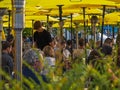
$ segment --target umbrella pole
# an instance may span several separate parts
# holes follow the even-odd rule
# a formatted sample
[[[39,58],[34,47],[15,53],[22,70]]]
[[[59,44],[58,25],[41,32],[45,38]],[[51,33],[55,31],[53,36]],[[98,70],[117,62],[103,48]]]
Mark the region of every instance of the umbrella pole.
[[[102,48],[103,40],[103,33],[104,27],[104,23],[105,11],[106,6],[104,4],[103,8],[103,12],[102,19],[102,24],[101,37],[101,46]]]
[[[65,35],[67,41],[67,29],[65,29]]]
[[[34,47],[34,28],[33,23],[34,25],[34,20],[32,20],[32,47]]]
[[[62,13],[62,6],[64,5],[57,5],[59,8],[59,18],[60,30],[60,36],[62,41],[63,39],[63,33],[62,28],[63,30],[63,26]]]
[[[73,14],[71,14],[71,58],[73,61],[73,43],[72,38],[73,40],[73,35],[72,24],[73,20],[72,19],[73,15],[72,17]]]
[[[3,20],[1,15],[0,18],[0,68],[2,68],[2,36],[3,24]],[[0,74],[0,76],[0,82],[2,79]]]
[[[85,15],[85,7],[83,7],[83,14],[84,26],[84,34],[85,46],[85,64],[87,61],[87,56],[86,43],[86,28]]]
[[[76,29],[76,49],[78,49],[78,41],[79,43],[78,38],[78,31]]]
[[[47,31],[49,31],[49,15],[47,15]]]
[[[108,39],[109,37],[109,25],[108,23],[107,35]]]
[[[63,26],[62,13],[62,6],[64,5],[57,5],[59,8],[59,18],[60,30],[60,36],[62,41],[63,37],[63,33],[62,28],[63,30]]]
[[[84,34],[85,46],[86,48],[86,28],[85,15],[85,7],[83,7],[83,14],[84,26]]]
[[[88,40],[88,30],[89,28],[88,23],[88,19],[87,22],[87,42]]]
[[[11,12],[12,11],[8,10],[8,33],[6,34],[10,35],[11,30],[10,29],[10,18]]]
[[[115,37],[114,34],[115,34],[114,29],[115,29],[113,25],[112,32],[113,36],[112,34],[114,40]]]
[[[93,39],[92,34],[93,36],[92,26],[92,22],[91,24],[91,29],[90,27],[91,33],[91,41]]]

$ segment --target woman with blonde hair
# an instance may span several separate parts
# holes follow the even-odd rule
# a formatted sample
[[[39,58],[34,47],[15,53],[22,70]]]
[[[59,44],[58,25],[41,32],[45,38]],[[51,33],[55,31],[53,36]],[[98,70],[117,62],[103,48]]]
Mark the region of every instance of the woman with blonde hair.
[[[54,49],[50,46],[45,46],[43,50],[45,59],[45,64],[47,64],[49,66],[55,66],[55,58]]]

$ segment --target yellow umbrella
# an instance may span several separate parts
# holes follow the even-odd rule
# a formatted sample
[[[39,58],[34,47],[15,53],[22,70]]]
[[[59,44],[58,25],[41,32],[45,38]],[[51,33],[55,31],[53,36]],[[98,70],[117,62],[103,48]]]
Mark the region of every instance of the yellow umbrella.
[[[39,9],[39,10],[41,10],[34,14],[39,15],[44,14],[48,14],[54,16],[52,15],[56,16],[56,15],[58,16],[59,14],[57,5],[64,5],[63,8],[63,13],[61,14],[65,15],[69,15],[71,13],[81,13],[80,8],[83,7],[94,7],[96,8],[104,6],[102,5],[111,6],[115,6],[117,5],[113,2],[104,0],[98,0],[100,1],[96,0],[83,0],[79,2],[72,2],[69,0],[39,0],[35,7]],[[89,14],[92,14],[91,11],[88,11]],[[95,13],[97,11],[98,13],[98,10],[94,10]],[[100,9],[99,12],[101,13]],[[27,0],[29,1],[31,0]]]
[[[66,7],[68,5],[72,5],[79,4],[79,7],[85,7],[89,6],[93,7],[93,5],[97,7],[98,9],[98,5],[107,5],[111,6],[115,5],[115,3],[110,1],[102,0],[97,1],[99,0],[83,0],[79,2],[72,2],[69,0],[34,0],[36,1],[30,0],[26,0],[26,8],[24,9],[28,10],[32,10],[37,11],[43,8],[50,8],[48,9],[53,8],[57,8],[58,9],[56,5],[65,5],[62,7]],[[0,2],[0,7],[7,7],[11,10],[12,5],[11,2],[13,0],[2,0],[4,1]],[[77,5],[76,7],[78,8]]]
[[[54,23],[52,27],[57,28],[60,26],[58,25],[60,24],[56,23],[55,24]]]
[[[15,31],[12,29],[10,33],[11,34],[14,36],[15,36]]]
[[[83,15],[79,14],[80,15],[72,18],[73,22],[75,21],[84,22],[83,19]],[[89,19],[87,15],[86,17],[86,20]],[[72,21],[69,19],[65,20],[68,21]]]
[[[118,5],[115,3],[115,2],[103,0],[98,0],[100,1],[96,0],[82,0],[80,3],[68,5],[66,8],[75,8],[73,9],[77,8],[88,7],[96,8],[100,8],[104,5],[108,7],[114,7]]]
[[[59,16],[59,12],[58,9],[53,10],[55,9],[50,10],[52,9],[47,9],[43,10],[41,12],[41,10],[35,13],[35,15],[42,15],[40,14],[46,15],[55,16]],[[72,14],[77,13],[83,13],[79,10],[81,9],[66,9],[64,10],[63,8],[62,14],[63,16],[70,15],[72,12]]]
[[[5,41],[6,39],[4,30],[2,30],[2,40]]]
[[[58,9],[53,10],[55,9],[51,10],[52,9],[44,9],[46,10],[41,10],[33,14],[36,15],[42,15],[40,14],[46,15],[55,16],[59,16],[59,12]],[[63,8],[62,15],[63,16],[70,15],[72,12],[72,14],[81,13],[82,14],[83,13],[82,9],[78,8],[74,9],[68,9],[70,8],[66,9]],[[102,10],[98,9],[87,8],[86,10],[86,14],[100,14],[101,15],[102,14]]]
[[[108,1],[113,1],[119,3],[120,3],[120,0],[110,0]]]
[[[69,22],[65,22],[63,26],[65,28],[67,28],[71,26],[71,23]],[[53,27],[59,27],[59,25],[60,24],[57,23],[53,24],[52,28]],[[75,28],[75,24],[73,22],[72,24],[73,28]]]
[[[45,16],[26,16],[26,20],[29,20],[27,21],[32,20],[30,21],[35,20],[47,21],[47,16],[43,15]],[[54,21],[54,22],[58,21],[58,20],[50,16],[49,17],[49,21]]]
[[[32,28],[32,20],[30,21],[25,21],[25,28]]]
[[[3,21],[3,27],[8,27],[8,21]],[[11,24],[10,25],[11,27]]]
[[[120,22],[120,13],[118,12],[114,12],[112,13],[106,14],[105,16],[105,20],[103,21],[108,22]],[[102,18],[100,18],[100,23],[102,20]]]
[[[86,10],[86,14],[92,14],[90,15],[95,14],[98,15],[96,14],[102,15],[103,11],[99,9],[95,9],[89,8],[87,9]]]
[[[110,1],[102,0],[82,0],[78,2],[73,2],[69,0],[39,0],[38,5],[39,6],[45,8],[56,8],[57,6],[55,5],[65,5],[63,7],[67,6],[68,5],[72,5],[79,4],[79,8],[80,6],[83,7],[87,7],[88,5],[92,7],[94,6],[92,5],[96,5],[98,8],[98,5],[109,5],[110,6],[115,5],[115,3]]]
[[[3,21],[8,21],[8,17],[9,17],[8,15],[4,15],[3,17]],[[10,18],[11,18],[12,17],[10,17]]]
[[[11,10],[12,8],[12,6],[11,1],[13,0],[4,0],[0,2],[0,7],[7,8]]]
[[[107,25],[114,25],[118,23],[114,21],[113,21],[105,21],[104,24]]]

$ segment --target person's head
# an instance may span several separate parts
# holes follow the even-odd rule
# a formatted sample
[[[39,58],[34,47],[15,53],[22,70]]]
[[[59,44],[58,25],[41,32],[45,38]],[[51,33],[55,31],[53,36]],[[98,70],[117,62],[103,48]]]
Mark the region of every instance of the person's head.
[[[54,49],[50,46],[48,45],[43,48],[44,56],[47,57],[54,57]]]
[[[12,45],[7,41],[2,41],[2,51],[7,51],[5,52],[10,53],[12,50]]]
[[[57,42],[53,37],[50,43],[49,43],[52,48],[55,48],[57,43]]]
[[[72,41],[71,40],[67,40],[67,45],[70,46],[72,45]]]
[[[30,49],[24,52],[26,53],[23,54],[23,58],[24,62],[33,67],[35,68],[33,69],[39,70],[37,69],[42,69],[43,67],[42,62],[42,58],[43,60],[42,54],[39,49],[37,49],[33,48],[35,49]]]
[[[66,48],[66,41],[64,40],[61,41],[61,46],[62,48]]]
[[[101,41],[97,41],[96,43],[96,47],[97,49],[100,48]]]
[[[91,63],[93,66],[95,62],[98,58],[102,57],[101,56],[98,51],[94,50],[92,50],[88,58],[88,63]]]
[[[42,27],[42,22],[40,21],[35,21],[34,26],[35,31],[36,30],[40,30]]]
[[[118,30],[118,34],[120,34],[120,27]]]
[[[84,45],[85,43],[83,38],[80,38],[79,41],[79,45],[80,47],[84,47]]]
[[[27,37],[25,36],[23,36],[23,41],[25,41]]]
[[[109,38],[106,38],[105,42],[104,40],[104,44],[109,46],[112,47],[113,41],[113,40]]]
[[[13,35],[8,35],[7,37],[7,41],[12,44],[14,40],[14,39]]]

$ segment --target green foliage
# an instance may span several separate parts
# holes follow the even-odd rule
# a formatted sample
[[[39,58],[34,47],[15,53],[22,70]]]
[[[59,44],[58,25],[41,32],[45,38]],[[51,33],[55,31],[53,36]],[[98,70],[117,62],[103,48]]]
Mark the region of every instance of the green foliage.
[[[95,64],[93,66],[92,64],[86,65],[84,62],[84,60],[78,58],[77,62],[74,62],[74,64],[72,64],[72,69],[69,70],[61,74],[62,70],[62,65],[56,65],[56,67],[51,69],[48,75],[46,76],[51,80],[49,81],[51,82],[47,83],[42,80],[42,78],[39,73],[35,72],[34,72],[37,76],[41,84],[39,85],[35,83],[32,79],[23,77],[22,84],[22,88],[21,86],[21,82],[11,79],[9,76],[0,70],[0,73],[6,77],[9,82],[10,83],[6,83],[5,81],[0,82],[0,90],[35,90],[83,90],[86,88],[89,90],[119,90],[120,86],[120,71],[116,65],[116,56],[115,54],[113,58],[113,56],[108,56],[104,57],[101,59],[96,60]],[[24,85],[25,82],[29,87],[29,88]],[[33,68],[29,67],[30,68],[32,69]],[[79,60],[81,61],[78,61]]]
[[[32,36],[32,28],[25,28],[23,31],[23,36],[28,36],[26,37]]]

